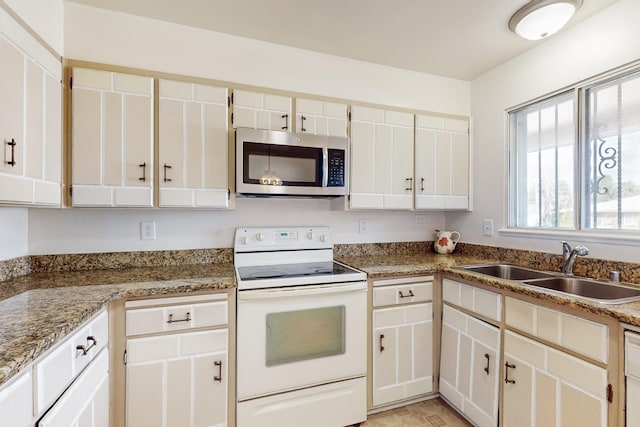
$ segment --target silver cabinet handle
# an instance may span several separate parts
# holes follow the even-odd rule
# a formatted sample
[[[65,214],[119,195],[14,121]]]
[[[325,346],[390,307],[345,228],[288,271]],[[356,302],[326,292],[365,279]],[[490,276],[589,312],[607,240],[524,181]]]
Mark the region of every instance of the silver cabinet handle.
[[[172,323],[183,322],[187,322],[191,321],[190,312],[187,312],[185,318],[176,320],[173,319],[173,314],[169,314],[169,316],[167,322],[167,323],[171,324]]]
[[[218,375],[215,375],[213,379],[217,382],[222,382],[222,361],[214,361],[214,366],[218,368]]]
[[[399,297],[402,298],[411,298],[415,296],[411,289],[410,291],[409,289],[409,293],[406,295],[404,295],[402,291],[399,291]]]
[[[509,368],[513,369],[517,368],[515,364],[510,364],[507,362],[505,362],[505,380],[504,378],[505,383],[510,384],[514,384],[517,382],[514,380],[512,380],[508,378],[508,372]]]
[[[87,355],[90,349],[97,345],[97,341],[95,337],[93,336],[89,336],[86,338],[87,344],[88,345],[77,345],[76,348],[77,351],[82,353],[82,357],[83,356]]]

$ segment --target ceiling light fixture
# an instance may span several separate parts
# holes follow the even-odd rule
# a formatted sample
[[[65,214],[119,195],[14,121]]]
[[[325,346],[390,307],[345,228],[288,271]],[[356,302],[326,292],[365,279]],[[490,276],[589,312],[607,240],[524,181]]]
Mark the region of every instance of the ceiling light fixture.
[[[509,29],[523,38],[530,40],[537,40],[548,37],[563,28],[582,4],[584,0],[532,0],[516,11],[509,21]]]

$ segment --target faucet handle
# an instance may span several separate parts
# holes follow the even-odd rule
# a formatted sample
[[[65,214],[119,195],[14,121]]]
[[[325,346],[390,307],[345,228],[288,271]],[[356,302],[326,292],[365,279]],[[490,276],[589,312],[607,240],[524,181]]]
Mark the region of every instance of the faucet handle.
[[[562,245],[562,253],[564,258],[566,259],[570,256],[572,249],[570,245],[565,241],[561,241]]]
[[[589,250],[586,246],[580,245],[576,245],[574,249],[572,250],[576,251],[577,255],[581,256],[585,256],[589,254]]]

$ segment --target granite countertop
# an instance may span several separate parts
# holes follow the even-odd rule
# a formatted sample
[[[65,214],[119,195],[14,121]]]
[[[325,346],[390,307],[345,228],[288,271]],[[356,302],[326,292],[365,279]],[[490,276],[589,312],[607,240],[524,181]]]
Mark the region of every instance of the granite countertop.
[[[0,283],[0,386],[110,302],[123,298],[205,291],[222,290],[235,287],[235,271],[232,263],[200,264],[161,267],[154,267],[43,273],[36,273]]]
[[[609,317],[624,323],[640,326],[640,301],[621,304],[602,304],[592,301],[522,284],[517,282],[497,278],[477,273],[451,268],[456,266],[467,265],[500,263],[502,261],[470,255],[439,255],[432,252],[420,255],[340,257],[339,261],[366,272],[370,278],[377,278],[410,275],[428,275],[436,273],[445,273],[447,277],[470,280],[498,290],[510,291],[517,294],[530,296],[540,300],[554,303],[586,312]],[[537,268],[530,266],[523,262],[522,267]]]

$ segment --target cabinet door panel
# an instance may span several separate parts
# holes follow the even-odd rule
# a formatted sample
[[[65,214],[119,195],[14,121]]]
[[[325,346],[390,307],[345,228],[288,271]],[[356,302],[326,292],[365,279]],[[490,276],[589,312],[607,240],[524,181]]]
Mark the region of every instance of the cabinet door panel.
[[[380,194],[388,194],[392,192],[392,188],[391,184],[392,180],[393,138],[393,128],[385,125],[375,125],[375,130],[374,139],[375,143],[374,148],[373,179],[373,192]],[[355,156],[354,161],[358,161]]]
[[[192,373],[191,368],[192,363],[190,359],[180,359],[167,361],[166,372],[166,416],[167,426],[171,426],[192,425],[190,410],[190,403],[192,399],[191,392]]]
[[[513,366],[508,369],[508,379],[516,383],[506,383],[504,386],[504,427],[531,426],[533,414],[531,402],[531,398],[533,391],[533,368],[520,360],[510,355],[505,354],[505,362]],[[508,350],[505,343],[505,351]]]
[[[185,166],[186,176],[186,180],[185,184],[187,187],[198,188],[202,186],[203,176],[203,120],[201,108],[201,104],[197,104],[192,102],[187,102],[185,106],[186,120],[186,137],[185,142],[186,162]]]
[[[127,397],[127,427],[155,427],[163,425],[163,411],[158,409],[163,407],[163,367],[161,362],[157,363],[133,366],[127,365],[127,389],[126,393]]]
[[[557,401],[556,382],[554,378],[543,372],[537,372],[535,378],[536,390],[535,388],[536,414],[537,414],[535,426],[538,427],[552,427],[556,426]]]
[[[60,82],[49,75],[45,75],[45,129],[46,151],[44,167],[44,178],[59,185],[61,180],[62,157],[62,136],[61,132],[62,120],[62,110],[61,87]]]
[[[183,142],[184,138],[185,128],[183,109],[183,102],[177,100],[161,98],[159,102],[159,143],[160,147],[159,151],[160,187],[184,187],[184,146]],[[165,165],[169,167],[165,174]],[[165,177],[172,181],[165,181]],[[160,203],[164,203],[163,196]]]
[[[438,132],[436,135],[436,157],[437,161],[436,178],[436,194],[441,195],[449,195],[451,191],[450,179],[451,181],[451,135],[443,132]]]
[[[488,414],[492,414],[497,404],[497,394],[487,392],[487,390],[497,390],[497,382],[499,365],[498,364],[499,358],[497,353],[491,348],[485,346],[475,341],[473,351],[472,378],[472,388],[471,390],[472,402]],[[488,367],[488,372],[484,370]]]
[[[24,100],[23,93],[25,82],[24,72],[25,68],[25,62],[23,54],[0,36],[0,60],[2,64],[0,68],[0,100],[0,129],[2,141],[2,162],[0,162],[0,172],[22,175],[24,169],[23,156],[25,142],[23,133],[24,111]],[[7,145],[13,138],[17,143],[13,148],[15,163],[14,167],[6,163],[12,160],[11,146]]]
[[[108,92],[104,94],[105,111],[104,140],[103,148],[104,152],[104,178],[103,183],[107,185],[120,186],[123,182],[123,136],[122,134],[123,98],[121,94]]]
[[[413,160],[414,162],[413,149],[414,144],[413,137],[413,128],[396,127],[393,132],[392,177],[393,175],[392,194],[405,194],[411,196],[413,193]]]
[[[453,134],[451,138],[451,195],[466,196],[469,194],[469,158],[468,135],[464,134]]]
[[[19,374],[18,378],[11,380],[9,385],[4,385],[0,391],[0,411],[4,425],[15,427],[28,427],[32,425],[33,415],[33,392],[32,383],[33,379],[30,368],[23,373]]]
[[[382,387],[391,385],[396,383],[396,367],[398,363],[396,342],[397,340],[395,328],[377,330],[375,334],[374,353],[374,367],[375,383],[374,388]]]
[[[126,113],[124,117],[124,131],[126,135],[125,168],[126,166],[124,184],[128,186],[140,186],[151,187],[153,180],[153,166],[151,156],[152,144],[149,143],[152,139],[151,129],[152,119],[151,100],[147,97],[129,95],[125,95],[125,105]],[[139,165],[146,163],[145,169]],[[146,180],[139,180],[142,176]]]
[[[26,61],[26,126],[25,143],[28,147],[28,152],[25,158],[25,174],[32,178],[39,179],[43,179],[44,147],[44,87],[43,83],[44,73],[36,64],[31,61]]]
[[[374,148],[374,125],[368,123],[356,122],[352,122],[351,130],[352,136],[351,147],[352,153],[351,172],[352,176],[351,185],[351,191],[355,193],[374,193]]]
[[[78,88],[73,88],[73,140],[72,153],[73,159],[72,178],[73,184],[93,184],[101,182],[101,96],[100,92]]]
[[[414,325],[413,345],[414,353],[413,362],[414,360],[415,377],[430,377],[433,373],[433,328],[432,323],[423,323]]]
[[[197,426],[209,426],[226,425],[227,413],[227,358],[225,353],[203,356],[195,358],[193,363],[194,369],[193,379],[194,387],[194,394],[193,398],[194,402],[194,424]],[[216,380],[217,376],[221,380]]]
[[[228,150],[227,127],[227,111],[225,105],[216,105],[206,104],[204,113],[205,117],[204,141],[205,179],[204,186],[209,188],[228,189]]]

